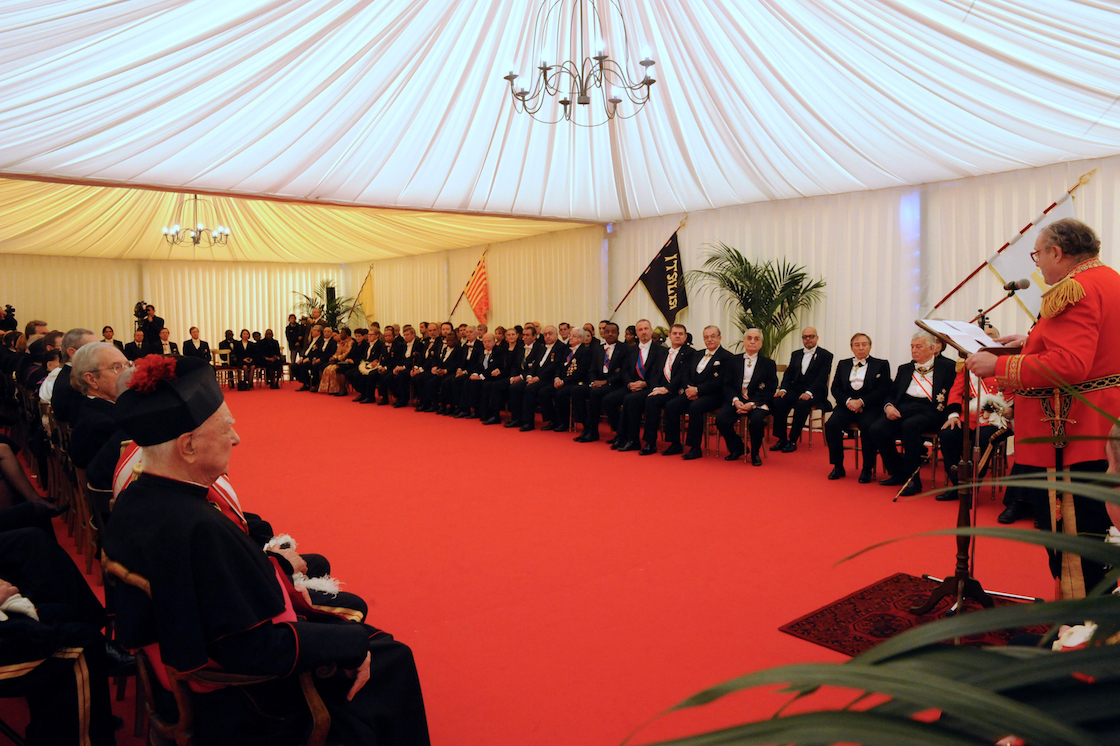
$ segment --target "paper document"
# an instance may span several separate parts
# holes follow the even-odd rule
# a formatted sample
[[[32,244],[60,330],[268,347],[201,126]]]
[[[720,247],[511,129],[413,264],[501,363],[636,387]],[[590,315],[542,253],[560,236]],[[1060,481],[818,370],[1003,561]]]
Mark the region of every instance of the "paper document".
[[[1019,348],[997,344],[976,324],[963,321],[924,319],[914,322],[920,327],[932,333],[949,341],[958,351],[970,354],[983,350],[999,354],[1007,354]]]

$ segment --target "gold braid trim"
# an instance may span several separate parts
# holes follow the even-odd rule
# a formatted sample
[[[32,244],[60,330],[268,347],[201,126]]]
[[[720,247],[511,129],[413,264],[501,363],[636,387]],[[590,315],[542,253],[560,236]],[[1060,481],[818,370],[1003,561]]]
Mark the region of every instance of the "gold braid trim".
[[[1093,258],[1076,266],[1064,278],[1053,285],[1042,297],[1042,317],[1047,319],[1055,317],[1061,313],[1069,306],[1083,299],[1086,294],[1084,287],[1074,278],[1082,272],[1103,265],[1099,258]]]
[[[1021,387],[1021,371],[1023,360],[1023,355],[1011,355],[1006,358],[1007,362],[1003,376],[997,376],[997,385],[1003,390],[1013,390],[1018,391]]]

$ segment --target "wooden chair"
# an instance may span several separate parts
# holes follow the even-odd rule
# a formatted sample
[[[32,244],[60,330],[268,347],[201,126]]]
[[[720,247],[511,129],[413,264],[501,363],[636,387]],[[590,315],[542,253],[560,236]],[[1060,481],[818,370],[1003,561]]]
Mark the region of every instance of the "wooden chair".
[[[231,351],[223,349],[211,349],[212,362],[219,384],[225,382],[231,390],[236,384],[236,370],[231,363]]]
[[[179,717],[173,722],[162,716],[157,710],[154,695],[158,683],[153,664],[140,648],[136,653],[139,676],[139,691],[142,687],[144,705],[150,728],[149,743],[155,746],[191,746],[196,743],[194,736],[194,715],[192,682],[230,686],[246,686],[278,678],[273,676],[256,676],[204,669],[188,673],[182,673],[166,667]],[[329,713],[314,685],[311,672],[303,672],[299,677],[302,690],[312,717],[312,727],[306,742],[307,746],[324,746],[331,721]],[[139,589],[151,598],[151,584],[145,577],[131,571],[103,553],[101,560],[104,572],[116,580]]]

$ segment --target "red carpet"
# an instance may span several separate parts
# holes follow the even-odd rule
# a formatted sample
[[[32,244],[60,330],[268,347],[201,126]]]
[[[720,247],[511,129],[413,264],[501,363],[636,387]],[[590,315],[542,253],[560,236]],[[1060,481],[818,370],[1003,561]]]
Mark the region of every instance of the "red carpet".
[[[848,478],[830,483],[823,440],[792,454],[770,454],[761,468],[710,457],[694,461],[610,451],[604,443],[576,444],[569,434],[512,430],[403,409],[353,404],[347,399],[304,393],[286,389],[227,393],[243,444],[234,451],[230,474],[244,505],[295,537],[303,550],[327,554],[337,575],[371,604],[370,620],[409,644],[416,654],[436,746],[615,745],[655,714],[711,684],[767,666],[800,661],[842,661],[846,657],[779,632],[780,625],[894,572],[951,574],[956,550],[950,536],[895,543],[835,567],[837,560],[880,540],[953,525],[957,505],[926,499],[891,502],[895,489],[857,483],[850,463]],[[987,588],[1049,598],[1053,589],[1042,550],[987,540],[977,550],[977,575]],[[771,713],[787,697],[754,692],[690,713],[677,713],[642,730],[636,743]],[[991,526],[1002,506],[984,495],[980,521]]]
[[[909,609],[924,603],[939,583],[903,573],[898,573],[842,598],[781,627],[780,631],[853,657],[883,641],[919,625],[945,617],[951,603],[946,599],[931,613],[919,616],[909,613]],[[1042,635],[1048,629],[1045,625],[1023,629],[999,630],[963,638],[962,644],[977,647],[1007,644],[1014,635],[1024,631]],[[968,611],[980,610],[982,605],[967,598],[963,607]],[[1002,606],[1017,602],[995,596],[994,605]]]

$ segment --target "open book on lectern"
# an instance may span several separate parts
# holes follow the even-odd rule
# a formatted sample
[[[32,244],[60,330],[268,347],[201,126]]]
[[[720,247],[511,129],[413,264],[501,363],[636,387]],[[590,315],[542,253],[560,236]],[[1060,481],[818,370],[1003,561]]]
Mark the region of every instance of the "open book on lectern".
[[[1009,346],[996,343],[975,323],[961,321],[930,319],[920,319],[915,321],[917,326],[939,338],[946,344],[951,346],[964,356],[983,351],[998,355],[1015,354],[1022,350],[1020,345]]]

